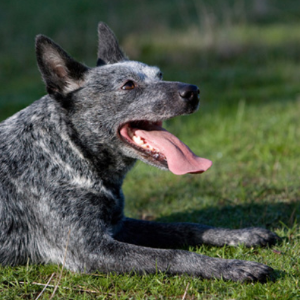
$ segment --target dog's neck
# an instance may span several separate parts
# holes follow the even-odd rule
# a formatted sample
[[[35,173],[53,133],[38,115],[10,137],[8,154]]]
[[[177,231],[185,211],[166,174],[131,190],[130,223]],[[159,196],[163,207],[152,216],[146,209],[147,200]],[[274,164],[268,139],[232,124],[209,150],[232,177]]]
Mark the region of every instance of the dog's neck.
[[[39,105],[42,105],[44,114],[53,116],[55,111],[55,117],[58,121],[54,124],[51,124],[51,118],[47,119],[48,126],[59,132],[59,136],[64,136],[69,145],[69,149],[72,149],[71,153],[65,153],[65,157],[67,157],[68,163],[82,172],[87,176],[91,176],[95,180],[100,181],[104,184],[116,190],[120,190],[125,176],[129,170],[133,167],[136,161],[135,159],[124,156],[121,152],[119,152],[111,141],[106,142],[104,137],[99,136],[99,139],[85,133],[83,135],[81,128],[77,126],[76,122],[64,108],[59,103],[48,96],[45,96]],[[59,124],[60,126],[55,128],[55,124]],[[64,151],[64,148],[60,148],[60,152]]]

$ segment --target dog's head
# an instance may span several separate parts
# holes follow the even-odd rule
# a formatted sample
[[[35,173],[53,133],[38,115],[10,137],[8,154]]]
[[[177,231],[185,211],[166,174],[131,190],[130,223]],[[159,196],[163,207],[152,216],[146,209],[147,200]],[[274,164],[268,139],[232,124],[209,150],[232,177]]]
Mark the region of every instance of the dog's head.
[[[176,82],[162,81],[162,73],[159,68],[149,66],[139,62],[128,60],[120,48],[114,35],[107,25],[100,23],[98,28],[99,42],[97,67],[89,68],[77,62],[56,44],[47,37],[41,35],[36,38],[36,49],[38,65],[50,96],[62,106],[81,140],[94,156],[104,149],[116,155],[133,159],[138,159],[162,169],[168,169],[176,174],[195,173],[202,173],[212,165],[210,161],[196,156],[193,152],[177,138],[162,128],[162,121],[180,115],[192,113],[197,110],[199,103],[199,91],[197,86]]]

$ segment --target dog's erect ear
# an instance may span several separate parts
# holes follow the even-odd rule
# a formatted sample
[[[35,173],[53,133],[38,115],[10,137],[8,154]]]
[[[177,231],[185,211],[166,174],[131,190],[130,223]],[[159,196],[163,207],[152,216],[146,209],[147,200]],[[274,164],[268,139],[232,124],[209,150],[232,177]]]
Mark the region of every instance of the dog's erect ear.
[[[36,38],[36,53],[38,65],[44,81],[46,85],[47,90],[49,94],[56,94],[64,96],[68,93],[80,88],[83,82],[83,78],[84,74],[88,69],[87,67],[79,63],[72,58],[59,46],[47,37],[39,34]]]
[[[117,40],[114,34],[110,28],[104,23],[100,22],[98,26],[98,36],[99,40],[98,51],[98,55],[97,66],[100,66],[106,64],[110,64],[122,61],[127,60],[127,58],[120,48]]]

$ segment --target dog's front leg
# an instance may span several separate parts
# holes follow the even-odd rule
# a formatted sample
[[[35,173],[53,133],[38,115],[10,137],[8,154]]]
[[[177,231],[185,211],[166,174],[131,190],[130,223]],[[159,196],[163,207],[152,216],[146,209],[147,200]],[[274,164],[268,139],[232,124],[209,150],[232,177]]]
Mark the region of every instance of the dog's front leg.
[[[204,278],[222,278],[226,280],[243,281],[250,281],[254,280],[265,281],[274,270],[266,265],[248,261],[234,260],[228,260],[210,257],[182,250],[176,250],[156,249],[138,246],[125,243],[114,240],[109,238],[103,239],[98,252],[89,255],[90,259],[89,264],[86,264],[86,271],[91,272],[95,271],[123,273],[131,272],[135,272],[140,274],[147,273],[165,272],[169,274],[186,274],[194,276],[198,276]]]
[[[175,248],[187,246],[194,246],[204,244],[219,246],[228,245],[236,246],[239,244],[243,244],[249,247],[252,246],[263,246],[275,244],[279,237],[274,233],[268,230],[261,228],[249,228],[233,230],[222,228],[216,228],[204,225],[193,223],[163,223],[138,220],[127,218],[123,218],[121,229],[120,229],[115,236],[116,240],[143,246],[159,248]]]

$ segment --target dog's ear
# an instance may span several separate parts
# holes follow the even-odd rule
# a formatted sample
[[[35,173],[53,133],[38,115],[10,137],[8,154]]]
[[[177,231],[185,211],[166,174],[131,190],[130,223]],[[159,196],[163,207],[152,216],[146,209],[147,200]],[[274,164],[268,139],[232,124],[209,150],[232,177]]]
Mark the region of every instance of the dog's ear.
[[[99,40],[98,51],[98,55],[97,66],[100,66],[106,64],[110,64],[122,61],[127,60],[126,56],[122,51],[114,34],[110,28],[104,23],[100,22],[98,26],[98,36]]]
[[[41,73],[44,81],[46,85],[47,90],[49,94],[59,95],[63,96],[81,87],[83,80],[84,73],[89,69],[85,66],[79,63],[72,58],[59,46],[47,37],[39,34],[36,38],[36,53],[38,66]]]

